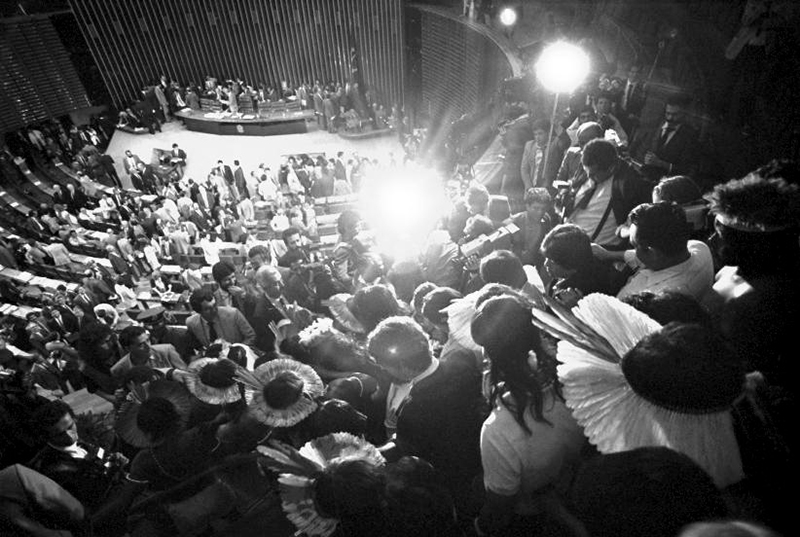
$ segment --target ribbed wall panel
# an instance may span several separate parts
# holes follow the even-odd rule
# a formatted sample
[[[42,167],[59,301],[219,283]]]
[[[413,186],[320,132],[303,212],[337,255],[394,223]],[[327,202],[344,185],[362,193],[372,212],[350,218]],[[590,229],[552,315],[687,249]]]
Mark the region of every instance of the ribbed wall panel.
[[[211,0],[70,0],[71,6],[112,97],[117,105],[139,98],[142,85],[164,74],[183,83],[193,81],[199,84],[209,74],[221,80],[238,77],[255,86],[261,83],[278,88],[283,80],[295,86],[304,81],[348,81],[350,71],[350,47],[356,47],[360,56],[362,76],[366,85],[372,87],[387,105],[402,101],[403,52],[402,0],[234,0],[223,3]]]
[[[68,53],[49,19],[42,17],[18,18],[0,21],[0,110],[0,131],[4,132],[46,119],[60,116],[91,105]]]
[[[447,125],[463,114],[474,112],[489,101],[498,88],[502,80],[512,75],[512,68],[506,55],[491,39],[455,18],[423,9],[421,13],[421,60],[422,102],[419,111],[430,118],[436,118],[437,125]]]

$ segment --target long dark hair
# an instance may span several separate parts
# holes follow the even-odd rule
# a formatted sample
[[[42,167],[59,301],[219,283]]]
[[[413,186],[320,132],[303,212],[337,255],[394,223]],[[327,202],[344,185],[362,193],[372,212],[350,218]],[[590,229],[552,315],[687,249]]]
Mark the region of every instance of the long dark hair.
[[[532,434],[524,419],[525,411],[530,408],[533,418],[537,421],[550,424],[543,414],[545,399],[545,390],[552,384],[544,379],[538,368],[530,366],[528,362],[529,353],[533,351],[540,357],[545,356],[539,331],[532,323],[530,308],[520,298],[510,295],[503,295],[486,300],[479,308],[471,326],[473,340],[484,348],[484,352],[490,363],[489,375],[491,384],[490,403],[494,406],[498,400],[513,414],[518,424],[529,434]],[[555,396],[560,397],[557,387],[553,382]],[[505,394],[511,394],[512,401],[504,400]]]

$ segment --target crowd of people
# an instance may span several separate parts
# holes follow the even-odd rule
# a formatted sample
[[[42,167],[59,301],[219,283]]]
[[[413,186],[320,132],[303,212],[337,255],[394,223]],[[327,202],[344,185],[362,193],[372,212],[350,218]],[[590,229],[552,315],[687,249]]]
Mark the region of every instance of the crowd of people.
[[[393,165],[356,155],[288,155],[281,163],[246,172],[237,160],[220,160],[203,178],[184,174],[189,155],[176,143],[154,165],[127,151],[123,163],[135,190],[124,191],[92,141],[79,136],[62,150],[80,181],[52,194],[53,203],[31,211],[18,239],[0,238],[0,265],[21,270],[75,262],[54,241],[106,260],[84,266],[80,285],[37,293],[0,278],[3,302],[37,305],[24,321],[3,316],[0,351],[0,529],[11,535],[421,535],[660,536],[765,535],[792,530],[784,499],[794,462],[790,426],[795,406],[790,335],[800,319],[800,185],[796,162],[778,160],[707,190],[698,185],[692,146],[697,133],[685,121],[686,101],[667,100],[663,120],[642,149],[642,163],[627,157],[637,128],[634,87],[610,79],[590,107],[573,107],[574,119],[553,142],[548,120],[532,120],[520,167],[524,209],[515,213],[509,196],[493,195],[463,168],[446,184],[450,205],[416,257],[394,258],[381,249],[359,212],[350,205],[336,215],[336,241],[325,246],[314,200],[335,196],[345,201]],[[219,99],[234,114],[242,98],[296,99],[315,111],[323,128],[336,129],[336,110],[377,118],[343,87],[251,88],[238,80],[186,90],[164,77],[150,88],[158,105],[149,128],[202,97]],[[66,401],[83,389],[110,410],[99,416],[78,414]],[[44,136],[30,135],[27,151],[45,158],[59,158]],[[141,287],[164,304],[148,308],[137,296]],[[335,95],[351,105],[325,105]]]
[[[256,86],[237,77],[220,83],[216,77],[208,75],[201,86],[192,81],[184,84],[161,75],[159,79],[143,87],[141,101],[132,102],[119,113],[118,127],[133,130],[144,129],[153,134],[161,131],[161,124],[172,119],[177,111],[184,109],[200,111],[204,99],[220,107],[221,111],[235,117],[243,117],[245,109],[250,114],[259,115],[259,103],[297,103],[303,110],[314,110],[316,120],[319,127],[332,133],[342,130],[353,132],[388,129],[403,130],[403,120],[400,108],[395,106],[388,110],[373,88],[362,89],[357,82],[333,82],[323,83],[318,80],[311,84],[305,81],[294,87],[284,81],[278,89],[262,82]]]
[[[525,194],[526,210],[512,215],[508,200],[475,183],[449,182],[452,208],[415,259],[391,259],[375,246],[357,211],[347,208],[337,217],[338,240],[329,253],[319,252],[313,214],[313,196],[354,192],[376,163],[359,157],[290,156],[273,172],[265,165],[247,175],[238,163],[219,162],[204,180],[154,174],[136,155],[126,154],[126,168],[143,195],[100,191],[95,214],[108,233],[100,244],[115,272],[93,265],[72,294],[64,288],[37,298],[42,307],[20,325],[4,318],[2,386],[4,490],[45,490],[40,502],[2,493],[1,523],[14,528],[49,528],[94,535],[245,534],[254,527],[277,534],[404,535],[706,535],[709,528],[787,531],[786,516],[774,493],[785,482],[792,449],[788,427],[795,396],[789,373],[790,332],[797,319],[798,230],[800,195],[794,163],[777,161],[707,193],[716,237],[710,244],[692,225],[685,208],[702,194],[688,176],[667,176],[652,185],[624,160],[594,122],[578,127],[580,169],[587,177],[572,197],[553,201],[558,190],[532,186]],[[42,233],[64,233],[69,243],[93,199],[71,193],[28,219]],[[180,281],[161,274],[158,267],[187,253],[192,242],[209,247],[217,237],[241,246],[239,266],[207,251],[212,283],[187,264]],[[141,308],[131,282],[147,281],[155,293],[181,292],[191,314],[177,327],[172,307]],[[114,408],[100,423],[75,413],[61,398],[84,388]],[[25,252],[3,243],[3,265],[24,268],[51,261],[35,241]],[[281,237],[282,247],[253,237],[254,207],[265,208],[270,234]],[[167,157],[177,167],[190,158],[176,145]],[[569,153],[561,166],[576,168]]]

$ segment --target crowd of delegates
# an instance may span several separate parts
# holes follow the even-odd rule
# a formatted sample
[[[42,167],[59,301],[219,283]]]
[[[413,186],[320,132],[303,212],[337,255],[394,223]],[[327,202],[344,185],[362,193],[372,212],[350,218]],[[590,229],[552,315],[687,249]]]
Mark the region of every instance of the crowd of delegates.
[[[653,128],[642,126],[641,115],[651,96],[640,65],[634,63],[629,66],[626,78],[604,74],[588,77],[584,83],[570,95],[562,117],[552,125],[540,99],[534,98],[529,102],[515,101],[516,95],[507,96],[507,109],[501,122],[506,150],[506,162],[501,192],[515,202],[520,201],[526,191],[533,187],[547,188],[553,193],[574,194],[587,180],[580,159],[583,146],[593,138],[603,138],[613,143],[622,159],[652,184],[666,176],[689,175],[706,191],[719,181],[718,173],[702,162],[703,144],[698,130],[689,122],[692,100],[689,94],[676,94],[666,97],[663,116]]]
[[[239,78],[228,79],[221,83],[213,76],[208,75],[200,86],[191,80],[184,85],[161,74],[160,79],[145,86],[142,90],[142,100],[132,103],[119,113],[119,126],[132,129],[146,129],[152,134],[161,130],[161,124],[172,119],[177,111],[186,108],[193,110],[201,110],[201,99],[210,99],[219,105],[223,111],[235,115],[242,115],[242,109],[258,112],[260,103],[298,103],[302,109],[314,110],[318,126],[333,133],[341,129],[349,131],[362,131],[368,126],[373,129],[400,128],[403,115],[398,107],[387,108],[373,88],[362,89],[357,82],[333,82],[323,83],[317,80],[312,84],[305,81],[294,87],[284,81],[279,88],[263,83],[256,85],[247,83]]]
[[[256,194],[273,209],[273,221],[282,221],[283,252],[244,240],[249,263],[243,269],[211,257],[213,285],[186,278],[190,315],[183,328],[169,325],[169,310],[148,309],[119,324],[128,307],[108,305],[125,296],[124,286],[107,289],[102,278],[89,273],[73,297],[59,290],[23,330],[9,325],[3,338],[28,352],[18,356],[2,348],[3,486],[0,493],[0,523],[16,532],[56,530],[101,535],[253,535],[590,535],[684,536],[789,532],[791,522],[779,495],[788,487],[794,447],[789,428],[795,406],[790,333],[798,322],[800,191],[795,163],[777,161],[706,192],[715,234],[712,241],[694,227],[690,207],[702,193],[688,176],[666,176],[653,185],[620,157],[613,142],[586,133],[603,130],[587,122],[578,128],[580,169],[587,177],[556,204],[548,187],[529,187],[523,213],[511,214],[508,200],[472,183],[464,192],[453,184],[453,208],[415,259],[391,259],[377,249],[356,210],[344,210],[337,219],[338,240],[328,258],[316,257],[303,199],[327,172],[326,193],[353,186],[365,169],[341,155],[327,163],[300,156],[289,160],[275,173],[259,167],[254,190],[241,167],[219,163],[205,180],[155,184],[158,200],[141,208],[124,199],[117,205],[123,237],[145,244],[141,257],[122,254],[119,262],[159,286],[157,245],[209,241],[204,232],[236,236],[227,216],[241,219]],[[59,399],[67,391],[84,387],[112,404],[111,424],[90,422]]]

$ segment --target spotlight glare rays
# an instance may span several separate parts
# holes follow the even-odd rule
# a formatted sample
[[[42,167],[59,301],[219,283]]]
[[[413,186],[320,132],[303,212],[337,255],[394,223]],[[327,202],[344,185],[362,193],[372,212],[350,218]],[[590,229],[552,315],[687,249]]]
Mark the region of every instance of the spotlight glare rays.
[[[374,236],[378,250],[385,253],[394,260],[410,259],[418,257],[423,251],[428,237],[448,210],[448,202],[442,182],[432,171],[416,166],[406,166],[405,168],[385,169],[373,174],[374,179],[363,186],[360,196],[360,213],[367,227]]]
[[[588,56],[581,48],[567,42],[559,41],[547,47],[542,53],[535,66],[537,78],[545,88],[554,93],[571,93],[580,85],[588,74],[590,69],[590,61]]]

